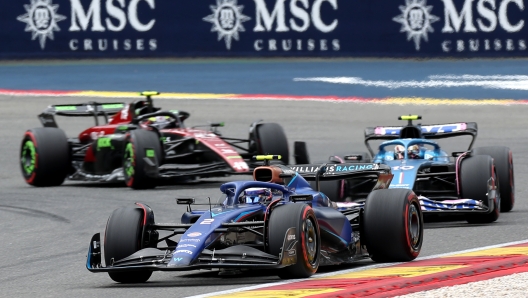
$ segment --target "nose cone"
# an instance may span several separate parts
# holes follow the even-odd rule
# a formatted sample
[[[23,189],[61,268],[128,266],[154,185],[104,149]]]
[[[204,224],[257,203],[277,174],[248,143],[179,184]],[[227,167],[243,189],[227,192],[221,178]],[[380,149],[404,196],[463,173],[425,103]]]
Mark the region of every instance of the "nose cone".
[[[172,258],[168,265],[169,266],[174,266],[178,267],[191,265],[193,261],[197,258],[202,250],[208,235],[207,233],[187,231],[182,237],[179,242],[175,250],[172,255]]]

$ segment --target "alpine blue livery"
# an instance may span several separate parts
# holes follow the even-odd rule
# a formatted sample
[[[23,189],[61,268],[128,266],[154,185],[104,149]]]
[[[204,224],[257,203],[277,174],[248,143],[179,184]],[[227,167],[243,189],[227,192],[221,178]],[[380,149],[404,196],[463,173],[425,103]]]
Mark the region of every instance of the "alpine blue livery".
[[[342,157],[334,156],[329,159],[336,164],[353,161],[364,161],[382,164],[389,166],[394,177],[388,189],[409,189],[418,195],[424,214],[465,214],[468,221],[472,223],[488,223],[497,220],[500,211],[507,212],[513,208],[514,200],[513,155],[509,148],[500,146],[472,148],[478,132],[477,124],[473,122],[427,125],[413,124],[413,120],[422,119],[419,115],[400,116],[398,120],[408,120],[408,125],[399,127],[383,126],[365,128],[365,144],[370,153],[360,153]],[[326,184],[322,189],[337,201],[360,201],[366,198],[368,189],[377,182],[372,179],[354,178]],[[472,136],[469,147],[464,151],[447,154],[434,139],[438,139],[465,135]],[[371,149],[370,140],[386,140],[380,144],[377,152]]]

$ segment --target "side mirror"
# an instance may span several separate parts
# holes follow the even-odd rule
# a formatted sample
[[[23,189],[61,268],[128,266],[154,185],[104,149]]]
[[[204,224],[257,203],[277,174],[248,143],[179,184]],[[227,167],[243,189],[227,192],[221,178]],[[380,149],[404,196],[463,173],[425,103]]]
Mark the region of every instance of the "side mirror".
[[[191,205],[195,203],[195,199],[193,198],[176,198],[177,204],[180,205]]]

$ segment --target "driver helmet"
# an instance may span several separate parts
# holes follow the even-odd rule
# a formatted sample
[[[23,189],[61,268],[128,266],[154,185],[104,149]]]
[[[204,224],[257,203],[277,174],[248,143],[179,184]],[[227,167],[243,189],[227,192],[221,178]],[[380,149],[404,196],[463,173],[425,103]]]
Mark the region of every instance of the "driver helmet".
[[[408,157],[411,159],[417,159],[421,158],[420,154],[421,152],[420,147],[417,145],[412,145],[408,147]]]
[[[163,129],[168,127],[171,123],[171,118],[167,116],[154,116],[156,117],[152,117],[148,118],[148,122],[146,123],[150,126],[153,126],[159,129]]]
[[[249,188],[244,191],[245,203],[250,204],[256,204],[260,202],[263,202],[272,198],[272,193],[270,189],[266,188]]]
[[[404,146],[400,145],[396,145],[394,149],[394,159],[399,160],[404,159],[404,154],[405,150]]]

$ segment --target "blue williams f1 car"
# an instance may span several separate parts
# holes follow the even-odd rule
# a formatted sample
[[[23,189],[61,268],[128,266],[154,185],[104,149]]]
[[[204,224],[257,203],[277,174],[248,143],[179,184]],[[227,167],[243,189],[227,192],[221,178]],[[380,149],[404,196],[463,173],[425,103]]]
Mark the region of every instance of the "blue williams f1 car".
[[[489,223],[497,220],[499,213],[512,210],[514,203],[514,178],[512,152],[509,148],[500,146],[472,148],[478,132],[477,124],[473,122],[430,125],[414,125],[411,121],[421,119],[419,115],[399,116],[399,120],[408,120],[408,125],[401,127],[370,127],[365,129],[365,144],[370,153],[362,153],[345,156],[331,156],[330,161],[337,164],[347,162],[370,161],[373,155],[372,162],[385,164],[391,168],[394,178],[388,188],[393,189],[409,189],[418,195],[424,214],[465,214],[469,223]],[[373,179],[354,178],[345,180],[324,183],[321,190],[337,201],[360,201],[366,197],[369,188],[377,182]],[[450,155],[440,147],[438,143],[432,140],[464,135],[473,137],[467,150],[463,152],[454,152]],[[387,140],[379,145],[379,150],[376,154],[369,145],[370,140]]]
[[[376,164],[345,164],[338,166],[312,165],[294,166],[301,174],[284,165],[269,165],[270,156],[260,156],[256,159],[269,161],[265,165],[254,169],[254,181],[242,181],[226,183],[221,186],[221,197],[216,205],[210,205],[204,210],[190,209],[194,202],[193,198],[177,199],[177,203],[188,206],[179,223],[156,223],[152,209],[143,203],[115,210],[109,218],[104,235],[95,234],[90,242],[86,266],[90,272],[107,272],[112,280],[123,283],[147,282],[153,271],[179,271],[217,268],[224,269],[277,269],[281,278],[305,278],[315,273],[319,266],[348,263],[370,257],[375,261],[411,261],[419,255],[423,239],[423,220],[418,198],[410,189],[385,189],[393,177],[390,173],[390,167]],[[311,188],[308,180],[314,180],[317,186],[320,182],[352,177],[376,177],[377,183],[365,201],[360,203],[349,202],[341,203],[332,202],[325,194]]]

